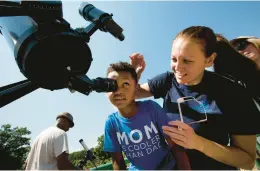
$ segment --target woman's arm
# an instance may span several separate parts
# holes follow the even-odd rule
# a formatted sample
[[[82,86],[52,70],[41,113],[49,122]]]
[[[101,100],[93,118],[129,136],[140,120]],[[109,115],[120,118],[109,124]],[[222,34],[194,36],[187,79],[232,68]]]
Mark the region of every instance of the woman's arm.
[[[148,83],[143,83],[145,84],[139,85],[139,83],[135,94],[135,99],[138,99],[145,98],[153,96],[151,92],[150,93],[150,89]]]
[[[195,149],[216,160],[231,166],[248,170],[252,169],[254,166],[256,154],[256,135],[232,135],[231,140],[231,146],[221,145],[217,143],[199,136],[194,132],[193,128],[186,124],[180,121],[172,121],[168,123],[171,126],[164,126],[163,129],[164,133],[168,135],[174,143],[186,148],[191,149]],[[178,127],[182,128],[182,130],[179,130]]]
[[[231,140],[231,146],[224,146],[209,140],[202,137],[199,137],[200,144],[198,148],[197,149],[206,155],[220,162],[239,168],[250,170],[254,167],[256,155],[256,136],[254,135],[232,135]]]
[[[144,70],[146,66],[145,59],[144,61],[144,56],[142,54],[138,53],[134,53],[129,56],[130,60],[130,63],[135,70],[137,75],[137,81],[139,81],[142,73]]]
[[[130,58],[130,64],[131,64],[133,68],[135,68],[137,75],[137,81],[139,82],[141,75],[144,70],[146,66],[144,58],[142,54],[138,53],[134,53],[129,56]],[[152,96],[148,83],[145,83],[141,85],[139,83],[138,85],[135,96],[135,99],[138,99],[150,97]]]
[[[166,72],[162,74],[160,74],[158,75],[148,81],[148,83],[145,83],[141,85],[138,85],[135,96],[136,99],[145,98],[153,96],[156,98],[159,98],[164,97],[171,86],[172,80],[172,73]],[[138,80],[137,79],[138,83],[141,76],[141,75],[145,68],[145,63],[143,55],[139,53],[133,53],[130,57],[130,63],[135,70],[137,74]]]
[[[126,167],[123,156],[121,152],[112,152],[111,154],[112,158],[113,170],[126,170]]]

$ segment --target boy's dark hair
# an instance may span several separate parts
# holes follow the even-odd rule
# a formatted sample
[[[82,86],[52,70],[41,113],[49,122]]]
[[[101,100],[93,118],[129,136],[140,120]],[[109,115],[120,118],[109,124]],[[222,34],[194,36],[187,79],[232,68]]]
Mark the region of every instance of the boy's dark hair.
[[[119,71],[129,72],[135,81],[137,82],[137,74],[134,68],[129,63],[120,61],[119,62],[110,64],[107,70],[106,76],[107,74],[107,77],[109,73],[114,71],[121,72]]]

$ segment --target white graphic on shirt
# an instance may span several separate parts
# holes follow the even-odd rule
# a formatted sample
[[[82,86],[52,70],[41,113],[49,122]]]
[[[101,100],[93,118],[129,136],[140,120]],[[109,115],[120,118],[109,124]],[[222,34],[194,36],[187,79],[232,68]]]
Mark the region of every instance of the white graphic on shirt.
[[[121,146],[123,151],[129,159],[130,158],[137,158],[152,154],[155,151],[161,148],[160,141],[160,136],[159,136],[157,128],[155,126],[151,120],[151,125],[145,125],[144,127],[144,131],[137,129],[131,130],[128,136],[126,132],[117,132],[117,137],[118,141]]]

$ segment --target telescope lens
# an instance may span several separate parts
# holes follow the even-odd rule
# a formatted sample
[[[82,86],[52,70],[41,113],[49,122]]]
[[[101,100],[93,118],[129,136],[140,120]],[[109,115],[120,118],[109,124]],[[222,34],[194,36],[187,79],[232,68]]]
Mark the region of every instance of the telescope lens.
[[[71,76],[79,75],[83,75],[87,73],[90,67],[92,61],[92,57],[91,52],[87,44],[82,40],[76,37],[69,34],[61,34],[57,35],[51,36],[37,43],[35,43],[32,41],[26,45],[25,49],[21,51],[18,55],[18,57],[25,75],[31,80],[35,82],[44,88],[51,89],[59,89],[64,88],[68,81]]]

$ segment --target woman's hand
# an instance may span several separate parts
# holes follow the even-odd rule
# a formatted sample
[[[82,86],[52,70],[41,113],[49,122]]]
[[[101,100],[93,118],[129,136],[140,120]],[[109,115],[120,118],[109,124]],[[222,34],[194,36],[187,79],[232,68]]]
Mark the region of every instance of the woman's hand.
[[[130,63],[135,69],[138,76],[138,80],[139,79],[141,75],[144,70],[146,65],[144,59],[143,55],[139,53],[134,53],[129,56],[130,58]]]
[[[168,126],[164,126],[162,127],[165,134],[169,136],[173,142],[185,148],[190,149],[194,149],[198,150],[203,147],[200,137],[196,134],[191,126],[180,121],[172,121],[168,123],[170,125]]]
[[[173,142],[185,148],[190,149],[194,149],[199,151],[203,153],[207,156],[211,158],[227,165],[248,170],[252,170],[254,166],[256,146],[255,147],[256,141],[256,135],[231,135],[231,142],[230,146],[222,145],[197,135],[194,131],[192,127],[187,124],[183,123],[180,121],[171,121],[168,126],[163,126],[164,133],[168,135]]]

